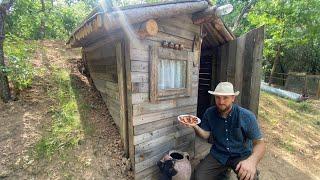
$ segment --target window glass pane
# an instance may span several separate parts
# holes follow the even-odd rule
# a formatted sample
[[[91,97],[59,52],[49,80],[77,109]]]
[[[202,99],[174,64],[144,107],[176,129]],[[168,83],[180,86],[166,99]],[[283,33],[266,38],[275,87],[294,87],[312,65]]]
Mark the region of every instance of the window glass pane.
[[[186,61],[174,60],[160,60],[158,66],[158,89],[160,90],[169,89],[182,88],[186,88]]]

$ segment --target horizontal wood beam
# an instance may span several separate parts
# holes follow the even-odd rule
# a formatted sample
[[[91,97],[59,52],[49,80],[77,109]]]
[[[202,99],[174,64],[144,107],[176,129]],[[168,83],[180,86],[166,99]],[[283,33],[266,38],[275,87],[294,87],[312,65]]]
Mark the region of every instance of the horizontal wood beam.
[[[120,28],[124,30],[130,28],[130,25],[144,22],[150,19],[155,19],[175,16],[183,14],[190,14],[204,10],[208,7],[208,3],[205,1],[199,1],[195,2],[190,2],[165,4],[156,6],[138,7],[137,8],[120,10],[120,9],[109,12],[98,13],[93,16],[98,16],[96,17],[89,18],[86,22],[75,31],[70,38],[67,43],[72,47],[77,47],[85,45],[81,41],[85,41],[89,35],[95,33],[96,30],[99,29],[100,25],[103,24],[104,30],[110,33],[115,31]],[[102,17],[100,20],[100,16]],[[94,21],[94,23],[91,22]]]
[[[196,24],[200,24],[207,23],[213,20],[218,18],[222,15],[230,14],[229,13],[233,11],[233,7],[231,4],[227,4],[222,6],[216,7],[218,6],[212,6],[204,10],[193,15],[192,19],[195,25]]]
[[[117,29],[121,27],[124,28],[129,28],[125,26],[127,25],[134,24],[143,22],[149,19],[155,19],[176,16],[182,14],[191,14],[205,9],[208,7],[208,3],[204,1],[199,2],[190,2],[184,3],[168,4],[156,6],[151,6],[147,7],[124,10],[115,11],[110,13],[104,13],[104,23],[106,31],[112,31]]]
[[[85,50],[83,51],[90,51],[94,49],[102,46],[106,44],[111,43],[115,41],[125,37],[126,35],[128,36],[125,31],[114,31],[116,32],[104,33],[107,35],[101,36],[103,35],[99,34],[98,33],[96,37],[91,39],[83,40],[82,46],[86,46]],[[130,32],[134,33],[129,35],[130,36],[134,36],[134,37],[142,39],[143,38],[157,35],[158,31],[158,27],[157,23],[154,19],[150,19],[145,22],[138,24],[133,25],[131,30]],[[75,44],[70,47],[76,47],[80,45],[79,43],[75,43]]]
[[[209,8],[208,8],[203,11],[197,13],[193,15],[192,19],[194,24],[202,24],[212,21],[212,19],[217,18],[218,18],[216,14],[217,6],[213,6]]]

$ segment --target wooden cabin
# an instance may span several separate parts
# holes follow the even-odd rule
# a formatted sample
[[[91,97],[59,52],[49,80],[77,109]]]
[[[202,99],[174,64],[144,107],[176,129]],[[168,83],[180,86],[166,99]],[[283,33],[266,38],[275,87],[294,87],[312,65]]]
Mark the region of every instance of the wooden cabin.
[[[264,29],[260,28],[252,31],[242,37],[236,38],[219,17],[219,7],[212,6],[206,1],[180,1],[174,2],[140,5],[121,8],[109,8],[105,10],[101,8],[96,8],[73,33],[67,43],[71,47],[81,47],[83,59],[89,71],[94,84],[99,91],[114,121],[119,128],[124,148],[130,158],[136,179],[142,179],[156,177],[159,170],[155,163],[169,150],[176,149],[188,152],[194,165],[209,152],[210,145],[203,141],[197,139],[193,129],[184,127],[178,123],[177,116],[183,114],[193,114],[201,118],[205,109],[210,106],[213,102],[208,90],[213,89],[221,81],[230,81],[235,85],[235,89],[241,92],[237,99],[238,103],[257,113],[259,100],[261,63]]]

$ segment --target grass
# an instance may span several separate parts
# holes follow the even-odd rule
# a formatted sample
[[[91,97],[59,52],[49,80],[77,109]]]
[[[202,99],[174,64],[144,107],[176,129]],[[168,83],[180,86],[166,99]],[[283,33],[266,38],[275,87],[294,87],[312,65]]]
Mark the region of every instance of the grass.
[[[287,141],[282,141],[279,143],[281,147],[282,148],[291,153],[292,153],[296,150],[294,146],[293,145],[293,141],[291,140],[285,140]]]
[[[299,102],[291,101],[293,100],[288,100],[288,104],[287,102],[288,107],[289,107],[298,112],[305,112],[309,113],[313,112],[313,108],[312,107],[308,101]]]
[[[86,111],[88,111],[87,105],[78,102],[76,98],[80,96],[78,91],[72,89],[71,82],[69,72],[66,70],[53,67],[52,80],[54,84],[54,88],[48,91],[50,97],[55,100],[56,104],[49,109],[52,115],[52,125],[48,128],[48,132],[36,145],[36,154],[39,159],[45,157],[50,158],[53,154],[57,152],[62,153],[66,150],[73,147],[78,145],[80,140],[84,140],[84,135],[87,134],[93,133],[93,129],[88,123],[82,124],[80,113],[86,115]]]
[[[320,110],[318,107],[320,102],[316,100],[309,100],[302,102],[297,102],[290,100],[282,98],[276,96],[265,92],[261,92],[260,98],[259,111],[259,118],[264,128],[264,133],[268,134],[269,138],[276,146],[290,153],[295,153],[299,149],[309,148],[310,144],[315,140],[320,140],[319,135],[319,125],[317,125],[320,120]]]

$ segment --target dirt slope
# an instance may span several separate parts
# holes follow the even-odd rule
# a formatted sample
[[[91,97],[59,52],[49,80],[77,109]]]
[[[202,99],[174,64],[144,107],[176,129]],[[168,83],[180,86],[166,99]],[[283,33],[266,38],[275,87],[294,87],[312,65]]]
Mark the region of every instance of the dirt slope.
[[[39,72],[32,87],[22,92],[18,101],[14,101],[6,104],[0,103],[0,178],[11,179],[120,179],[132,179],[128,160],[124,158],[124,154],[121,146],[120,137],[118,130],[99,95],[92,87],[84,76],[80,74],[77,68],[77,62],[80,58],[78,50],[66,50],[63,42],[44,41],[40,44],[33,61],[35,67]],[[49,77],[53,76],[52,71],[59,68],[65,69],[70,73],[71,85],[77,92],[76,100],[78,104],[86,105],[85,111],[80,112],[79,116],[88,118],[81,118],[81,124],[83,128],[89,128],[90,133],[82,133],[85,135],[74,148],[69,148],[50,157],[40,159],[35,157],[35,146],[41,138],[51,132],[47,132],[53,123],[53,116],[51,107],[57,105],[57,101],[50,96],[50,91],[54,91],[56,86]]]
[[[261,163],[262,175],[263,179],[320,179],[320,100],[309,100],[306,102],[298,103],[271,95],[263,92],[260,96],[259,114],[259,118],[265,137],[267,144],[267,152],[265,157]]]

